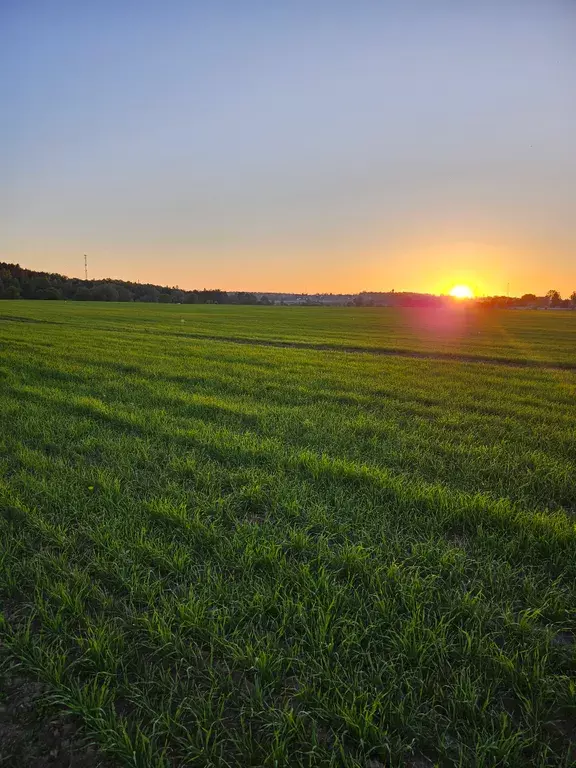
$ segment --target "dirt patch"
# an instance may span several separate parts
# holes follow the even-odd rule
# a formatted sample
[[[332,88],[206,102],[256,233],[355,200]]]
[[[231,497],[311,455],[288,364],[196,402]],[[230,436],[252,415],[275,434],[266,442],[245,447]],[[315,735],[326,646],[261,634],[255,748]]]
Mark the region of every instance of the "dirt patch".
[[[78,722],[75,718],[54,712],[46,704],[46,687],[41,683],[5,674],[0,676],[0,767],[5,768],[88,768],[112,768],[113,764],[101,757],[93,744],[83,736]]]
[[[557,751],[561,754],[567,754],[570,761],[569,765],[576,765],[576,717],[571,713],[560,718],[549,722],[544,726],[546,731],[552,736],[553,742],[557,742]]]

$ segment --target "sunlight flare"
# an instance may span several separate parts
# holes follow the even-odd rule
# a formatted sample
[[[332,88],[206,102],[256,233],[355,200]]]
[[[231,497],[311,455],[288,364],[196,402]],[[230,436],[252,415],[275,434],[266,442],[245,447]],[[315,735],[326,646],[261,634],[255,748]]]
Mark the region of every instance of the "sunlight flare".
[[[466,285],[455,285],[450,291],[450,296],[460,299],[470,299],[474,297],[474,293],[470,287]]]

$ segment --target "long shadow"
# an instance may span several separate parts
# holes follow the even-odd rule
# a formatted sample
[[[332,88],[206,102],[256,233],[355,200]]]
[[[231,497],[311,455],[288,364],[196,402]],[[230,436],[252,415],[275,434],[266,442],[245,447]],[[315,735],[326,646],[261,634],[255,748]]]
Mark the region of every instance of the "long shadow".
[[[564,578],[576,571],[576,537],[566,514],[549,517],[536,511],[526,511],[508,500],[495,501],[480,495],[451,489],[447,486],[414,480],[397,473],[320,454],[314,451],[282,451],[282,446],[271,441],[267,444],[258,439],[250,447],[242,446],[241,439],[249,435],[228,432],[230,440],[226,441],[217,436],[213,439],[198,433],[176,434],[160,433],[152,428],[139,427],[135,431],[144,436],[153,436],[157,442],[176,442],[186,449],[197,450],[202,456],[230,469],[245,468],[263,468],[296,479],[303,492],[322,497],[350,497],[350,510],[357,508],[359,495],[368,494],[374,504],[380,507],[384,516],[405,519],[404,529],[412,528],[418,540],[416,517],[425,520],[435,519],[438,536],[450,536],[456,531],[474,539],[478,531],[491,532],[502,540],[517,546],[509,562],[525,563],[542,569],[553,578]],[[122,419],[105,419],[107,425],[126,435],[128,426]],[[377,521],[373,519],[365,523],[376,536]],[[64,409],[76,413],[78,408]],[[85,408],[78,411],[85,416]]]
[[[418,408],[428,409],[445,406],[445,400],[428,394],[383,389],[352,392],[337,390],[333,392],[308,390],[303,392],[301,387],[296,385],[292,386],[285,380],[282,385],[282,391],[278,392],[273,389],[266,389],[264,395],[254,387],[251,391],[231,377],[215,381],[213,376],[194,374],[190,375],[164,373],[160,375],[154,372],[154,381],[172,383],[184,388],[185,392],[191,387],[201,387],[201,394],[218,396],[227,395],[242,397],[247,403],[260,404],[264,398],[267,404],[296,407],[323,404],[330,406],[349,406],[376,413],[380,413],[382,409],[379,402],[381,399],[410,415],[422,415]],[[97,366],[125,375],[138,375],[145,379],[151,373],[138,365],[101,361]],[[503,409],[495,406],[473,401],[461,407],[468,413],[475,413],[500,419],[505,415]],[[539,398],[533,397],[529,403],[525,398],[521,403],[511,403],[515,408],[526,405],[547,408]],[[565,400],[560,405],[568,405],[571,401]],[[522,416],[513,410],[513,415]]]
[[[147,436],[157,443],[178,441],[189,445],[194,444],[213,459],[225,463],[231,454],[234,458],[235,463],[250,461],[255,465],[268,464],[271,458],[266,450],[258,450],[259,459],[252,450],[247,452],[239,443],[245,439],[251,442],[258,441],[262,446],[269,443],[277,447],[282,446],[289,452],[318,451],[318,440],[304,441],[291,434],[271,435],[265,425],[261,425],[259,414],[243,414],[234,408],[227,408],[225,404],[194,402],[180,402],[178,398],[155,398],[145,401],[160,408],[170,408],[172,418],[178,419],[172,433],[160,430],[153,423],[149,426],[135,422],[127,415],[113,411],[114,404],[104,401],[102,409],[88,402],[75,402],[72,398],[65,401],[40,392],[24,391],[13,385],[3,391],[11,393],[18,402],[25,398],[39,402],[51,409],[58,407],[61,411],[77,417],[92,419],[124,435]],[[423,467],[408,467],[388,462],[384,465],[387,471],[415,482],[434,483],[436,479]],[[559,491],[550,495],[550,502],[566,510],[572,507],[565,493]],[[470,489],[453,479],[448,483],[443,479],[442,484],[453,492],[470,494]],[[345,450],[336,460],[353,464],[359,460],[357,454]],[[222,436],[215,440],[202,435],[203,430],[211,426],[215,427]],[[397,406],[401,411],[400,416],[419,416],[410,409],[404,413],[404,404],[399,402]],[[230,444],[226,445],[227,438],[238,444],[231,450]],[[380,468],[376,456],[371,467]],[[537,509],[536,505],[524,505],[524,508]],[[187,418],[197,423],[185,424]],[[513,493],[506,498],[514,499]],[[481,492],[480,486],[475,492]]]
[[[285,379],[282,384],[282,392],[277,392],[273,389],[265,389],[265,403],[294,406],[319,404],[346,405],[372,410],[370,400],[376,398],[385,398],[387,402],[394,403],[415,404],[429,407],[442,404],[442,400],[425,395],[417,395],[400,391],[384,390],[360,392],[356,394],[338,390],[333,393],[307,390],[303,393],[301,387],[296,385],[291,386]],[[261,403],[264,398],[255,396],[261,392],[255,387],[249,389],[239,384],[237,378],[229,376],[222,380],[209,375],[164,373],[160,375],[154,370],[153,377],[154,383],[163,382],[172,383],[182,387],[200,387],[203,394],[216,396],[235,395],[255,404]],[[136,364],[100,360],[90,364],[95,368],[108,370],[120,376],[138,376],[145,379],[151,379],[151,371]],[[50,378],[60,381],[88,381],[87,377],[74,373],[62,372],[54,373],[46,366],[36,378],[40,383]],[[19,362],[11,364],[12,369],[25,371],[30,374],[39,374],[37,364]],[[78,355],[67,355],[66,360],[81,364],[86,364],[86,358]]]
[[[203,456],[229,468],[248,467],[265,467],[270,470],[278,469],[289,475],[300,476],[303,481],[314,485],[328,483],[343,489],[372,490],[385,506],[395,508],[397,513],[418,511],[424,514],[445,512],[446,494],[451,493],[460,498],[463,512],[468,506],[473,514],[468,518],[459,514],[460,525],[468,529],[478,526],[496,527],[502,534],[513,528],[524,538],[533,524],[540,533],[547,527],[546,517],[535,510],[522,509],[506,499],[507,508],[503,509],[502,502],[437,483],[415,479],[391,470],[368,465],[360,465],[355,461],[327,455],[293,445],[285,452],[282,441],[264,438],[256,432],[235,432],[225,427],[222,434],[211,438],[196,431],[170,433],[160,432],[157,428],[137,425],[122,418],[95,410],[86,405],[71,403],[56,403],[62,412],[96,419],[123,435],[130,434],[153,438],[158,443],[179,443],[185,448],[198,450]],[[16,395],[54,407],[55,402],[52,398],[36,393],[15,391]],[[576,540],[573,533],[564,540],[572,546]],[[242,441],[252,438],[251,446],[242,445]]]

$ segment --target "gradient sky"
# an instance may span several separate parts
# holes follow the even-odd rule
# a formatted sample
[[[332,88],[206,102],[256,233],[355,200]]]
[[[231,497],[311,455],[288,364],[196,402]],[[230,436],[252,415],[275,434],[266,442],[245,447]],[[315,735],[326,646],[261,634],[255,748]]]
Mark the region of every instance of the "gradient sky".
[[[89,253],[90,274],[200,288],[305,291],[411,290],[441,292],[463,281],[480,293],[539,293],[553,287],[567,294],[576,288],[576,3],[572,0],[469,0],[229,1],[110,1],[0,0],[0,258],[34,268],[83,276],[83,252]]]

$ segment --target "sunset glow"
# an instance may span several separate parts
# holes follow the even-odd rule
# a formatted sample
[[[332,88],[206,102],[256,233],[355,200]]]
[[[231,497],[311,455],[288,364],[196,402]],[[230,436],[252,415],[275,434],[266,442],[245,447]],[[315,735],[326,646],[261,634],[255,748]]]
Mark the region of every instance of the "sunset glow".
[[[552,287],[567,298],[576,288],[576,231],[573,225],[573,136],[576,108],[573,92],[576,49],[569,33],[576,17],[573,2],[524,3],[521,18],[514,3],[425,3],[266,3],[249,0],[245,3],[53,3],[45,13],[43,0],[0,2],[1,70],[13,73],[2,102],[7,119],[0,120],[0,259],[29,269],[83,278],[84,254],[88,254],[90,279],[119,279],[192,290],[210,286],[229,291],[306,293],[413,292],[447,296],[455,286],[471,286],[474,296],[545,294]]]
[[[450,291],[450,296],[460,299],[470,299],[474,297],[474,293],[470,287],[466,285],[455,285]]]

